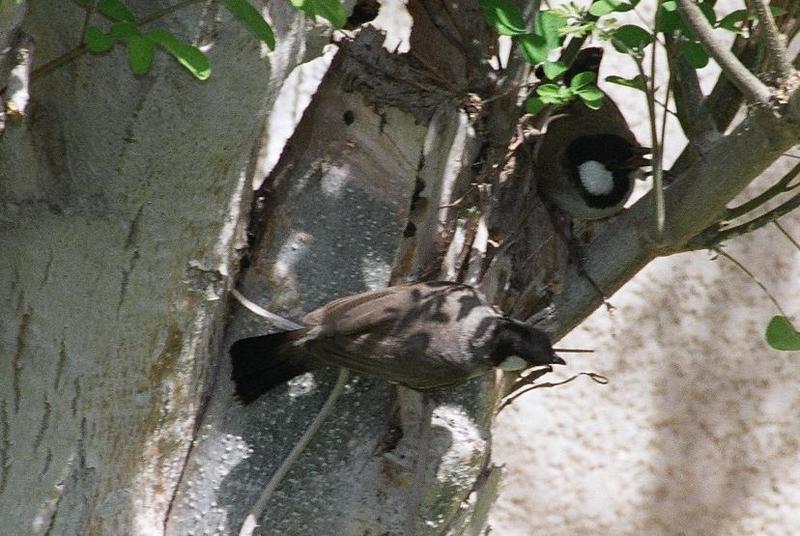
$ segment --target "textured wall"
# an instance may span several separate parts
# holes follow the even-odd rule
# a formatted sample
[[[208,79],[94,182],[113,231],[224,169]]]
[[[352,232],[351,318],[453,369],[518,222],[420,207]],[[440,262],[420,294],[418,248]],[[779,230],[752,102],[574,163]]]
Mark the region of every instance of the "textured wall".
[[[642,534],[777,535],[796,534],[800,523],[800,388],[800,355],[771,351],[763,340],[765,325],[776,311],[758,287],[726,259],[713,260],[705,251],[660,259],[648,266],[610,300],[617,307],[611,314],[602,307],[559,345],[595,348],[595,355],[571,357],[569,367],[556,375],[564,378],[577,371],[592,370],[607,375],[612,382],[604,387],[583,378],[564,386],[530,392],[499,416],[494,437],[494,460],[507,465],[503,487],[491,520],[494,535],[613,535]],[[726,249],[758,276],[796,319],[800,317],[800,255],[778,231],[770,227],[730,243]],[[641,141],[647,144],[645,117],[634,110],[629,118]],[[631,70],[622,58],[606,57],[603,74]],[[782,218],[783,227],[800,240],[800,215]],[[683,139],[673,128],[669,135],[667,156],[678,152]],[[633,103],[641,97],[623,88],[615,94]],[[716,72],[704,69],[704,86],[713,82]]]
[[[655,261],[611,299],[617,309],[610,315],[602,308],[561,344],[595,348],[593,357],[574,357],[567,373],[593,369],[611,378],[607,387],[582,379],[558,388],[531,392],[498,417],[493,455],[497,463],[506,463],[506,477],[491,523],[498,535],[715,534],[757,535],[793,533],[800,522],[800,466],[798,456],[800,433],[800,355],[770,351],[762,341],[764,326],[774,312],[759,288],[723,258],[712,262],[707,253],[701,252]],[[795,297],[800,295],[800,257],[777,231],[767,229],[737,242],[729,248],[779,296],[790,313],[799,311]],[[798,235],[800,217],[784,221]]]

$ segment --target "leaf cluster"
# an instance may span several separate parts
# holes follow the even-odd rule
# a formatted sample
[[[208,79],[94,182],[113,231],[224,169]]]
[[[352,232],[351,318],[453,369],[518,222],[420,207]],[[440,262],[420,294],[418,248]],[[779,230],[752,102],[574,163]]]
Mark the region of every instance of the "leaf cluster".
[[[112,23],[106,32],[99,27],[94,25],[87,27],[83,40],[88,51],[98,54],[107,52],[118,44],[126,47],[128,54],[128,62],[132,71],[139,75],[147,73],[151,68],[153,57],[158,47],[172,56],[195,77],[201,80],[207,79],[211,72],[209,59],[204,52],[190,43],[180,40],[168,30],[159,27],[143,32],[139,28],[144,22],[137,20],[130,8],[121,0],[99,0],[93,8],[100,14]],[[274,33],[271,27],[258,10],[246,0],[223,0],[223,5],[247,30],[273,50],[276,44]],[[343,27],[346,22],[347,14],[340,0],[289,0],[293,5],[311,18],[321,17],[328,20],[337,28]],[[92,9],[91,0],[80,0],[86,9]]]

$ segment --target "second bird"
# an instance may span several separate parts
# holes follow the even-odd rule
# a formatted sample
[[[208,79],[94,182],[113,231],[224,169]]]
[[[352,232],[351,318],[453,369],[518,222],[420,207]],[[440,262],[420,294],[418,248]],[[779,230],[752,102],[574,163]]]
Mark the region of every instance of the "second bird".
[[[494,367],[517,369],[538,365],[565,364],[552,348],[548,336],[537,328],[504,316],[493,307],[473,287],[449,282],[430,282],[396,286],[346,297],[331,302],[308,314],[304,319],[305,328],[292,331],[241,339],[231,346],[232,376],[238,398],[245,403],[250,403],[270,389],[298,375],[324,365],[344,367],[356,372],[374,376],[418,390],[426,390],[455,385],[491,371]]]

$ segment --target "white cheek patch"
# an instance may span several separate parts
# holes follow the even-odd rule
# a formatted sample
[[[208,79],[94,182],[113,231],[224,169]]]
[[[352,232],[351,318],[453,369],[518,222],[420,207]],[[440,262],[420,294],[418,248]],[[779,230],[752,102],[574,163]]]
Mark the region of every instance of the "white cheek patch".
[[[610,193],[614,186],[614,178],[612,172],[607,169],[604,164],[594,160],[590,160],[583,163],[578,166],[578,172],[580,180],[584,188],[592,195],[605,195]]]
[[[512,355],[503,360],[498,366],[498,368],[504,371],[511,372],[519,371],[529,367],[530,365],[521,357]]]

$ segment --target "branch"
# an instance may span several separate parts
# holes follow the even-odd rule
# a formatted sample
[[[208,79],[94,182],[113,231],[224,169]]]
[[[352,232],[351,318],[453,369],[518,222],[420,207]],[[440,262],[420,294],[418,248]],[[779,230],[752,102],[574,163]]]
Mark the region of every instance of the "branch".
[[[705,105],[714,119],[718,131],[724,132],[731,124],[742,104],[742,95],[727,77],[721,75],[706,100]],[[757,72],[765,54],[764,47],[762,41],[737,36],[732,46],[731,50],[745,67],[752,72]]]
[[[666,208],[665,234],[662,245],[656,244],[651,237],[653,191],[646,195],[608,224],[584,249],[583,268],[599,286],[609,293],[614,292],[654,258],[682,251],[693,237],[720,219],[728,203],[787,150],[795,145],[800,135],[800,92],[795,91],[785,112],[789,117],[777,118],[768,111],[756,110],[743,120],[732,133],[721,138],[711,146],[704,158],[699,159],[675,180],[664,192]],[[550,325],[555,335],[564,334],[576,326],[602,302],[593,289],[573,263],[564,276],[561,293],[555,296],[552,307],[534,316],[531,321]]]
[[[767,202],[771,199],[796,187],[797,185],[790,187],[788,185],[800,172],[800,164],[798,164],[773,185],[762,193],[750,200],[738,206],[727,210],[724,220],[732,220],[744,215]]]
[[[744,66],[733,53],[719,42],[714,35],[712,28],[699,8],[690,0],[677,0],[678,7],[686,23],[697,36],[706,52],[716,60],[725,74],[742,93],[749,102],[756,104],[769,105],[771,93],[768,87],[761,82],[757,77],[748,70]]]
[[[675,40],[671,35],[665,33],[667,53],[670,71],[673,75],[673,92],[678,118],[684,131],[693,146],[696,143],[703,144],[703,140],[712,141],[719,137],[719,133],[704,98],[696,70],[690,66],[678,51]]]
[[[775,221],[800,206],[800,194],[797,194],[782,204],[758,217],[743,224],[721,230],[711,229],[707,232],[704,232],[687,244],[687,250],[694,250],[712,248],[716,245],[730,239],[750,233],[766,225]]]
[[[794,72],[794,70],[788,57],[788,53],[782,36],[769,9],[763,0],[750,0],[750,4],[756,13],[761,26],[768,55],[769,62],[780,80],[788,80]]]

